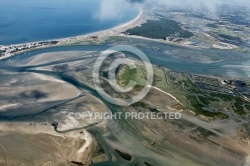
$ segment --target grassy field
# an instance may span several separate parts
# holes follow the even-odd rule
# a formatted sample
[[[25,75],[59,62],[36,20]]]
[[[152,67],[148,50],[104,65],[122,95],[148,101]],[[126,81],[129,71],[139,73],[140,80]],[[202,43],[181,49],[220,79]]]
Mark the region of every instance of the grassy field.
[[[153,86],[157,87],[164,91],[169,93],[176,97],[184,106],[187,109],[189,109],[196,113],[196,115],[203,115],[207,117],[214,118],[227,119],[230,115],[234,114],[238,116],[245,116],[249,110],[250,106],[250,103],[235,94],[223,93],[220,91],[216,91],[207,89],[203,89],[199,87],[196,83],[197,82],[214,86],[218,88],[229,88],[221,85],[219,80],[212,78],[205,77],[199,76],[193,76],[186,74],[172,71],[168,70],[158,67],[154,67],[154,79]],[[129,69],[128,67],[124,67],[124,68],[120,73],[119,79],[122,84],[125,85],[131,80],[137,81],[137,86],[143,86],[145,82],[145,70],[141,67],[134,69]]]

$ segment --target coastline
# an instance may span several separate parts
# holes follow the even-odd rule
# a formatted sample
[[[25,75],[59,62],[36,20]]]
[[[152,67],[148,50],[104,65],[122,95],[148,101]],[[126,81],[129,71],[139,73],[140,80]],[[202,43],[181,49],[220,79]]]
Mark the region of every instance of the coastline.
[[[132,20],[128,22],[118,25],[112,28],[98,31],[95,32],[68,37],[56,39],[50,39],[42,41],[38,41],[34,42],[18,44],[8,45],[0,45],[0,61],[9,58],[13,56],[35,50],[47,48],[76,45],[83,44],[88,42],[90,43],[99,45],[101,40],[98,40],[106,36],[108,37],[117,36],[130,38],[146,40],[156,42],[172,45],[176,45],[189,48],[198,48],[211,49],[228,50],[241,49],[237,47],[237,46],[219,41],[213,45],[207,46],[197,45],[193,44],[192,40],[186,40],[179,42],[175,42],[167,40],[151,38],[141,36],[125,34],[124,32],[137,26],[139,26],[146,22],[146,20],[151,19],[147,15],[147,9],[141,6],[136,6],[139,12],[137,16]],[[209,64],[210,62],[205,61]],[[204,35],[209,35],[208,33]]]
[[[0,57],[0,61],[9,58],[18,54],[25,53],[34,50],[46,48],[56,47],[65,46],[73,44],[77,42],[83,42],[88,39],[89,39],[94,36],[100,38],[98,37],[117,35],[121,35],[121,33],[127,30],[140,25],[145,21],[144,16],[143,9],[139,7],[137,7],[139,11],[139,13],[137,17],[130,21],[120,25],[118,25],[112,28],[82,35],[80,35],[69,37],[57,39],[40,41],[35,42],[23,43],[22,44],[4,45],[2,47],[7,49],[14,48],[20,49],[24,47],[25,46],[35,46],[33,47],[29,47],[26,49],[21,50],[13,53],[7,53],[1,56]],[[51,45],[39,45],[39,43],[43,43],[48,42],[48,43],[56,41],[58,43]],[[1,48],[1,44],[0,47]]]
[[[92,42],[94,38],[101,38],[107,36],[116,36],[127,37],[146,40],[173,45],[177,45],[185,47],[199,48],[203,48],[203,47],[192,45],[192,42],[188,41],[180,42],[182,43],[172,42],[160,39],[154,39],[141,36],[124,34],[125,31],[141,25],[146,22],[147,18],[145,9],[139,6],[137,6],[139,13],[134,19],[128,22],[121,24],[109,29],[103,30],[98,31],[81,35],[74,36],[57,39],[48,40],[26,43],[0,46],[0,61],[11,57],[20,54],[35,50],[47,48],[66,46],[77,45],[82,42],[88,42],[92,40]],[[1,56],[1,50],[3,49],[7,50]],[[222,48],[217,48],[220,49],[224,49]],[[217,47],[212,47],[215,48]]]
[[[95,32],[90,33],[82,35],[79,35],[71,37],[59,39],[57,39],[61,41],[59,42],[68,41],[70,40],[68,39],[73,39],[77,41],[78,40],[82,41],[82,40],[90,38],[88,37],[96,36],[101,37],[105,35],[115,35],[119,34],[124,31],[128,29],[132,28],[136,26],[141,25],[141,21],[139,20],[143,19],[143,11],[142,9],[138,7],[139,13],[137,17],[130,21],[126,23],[119,25],[116,26],[112,28]]]

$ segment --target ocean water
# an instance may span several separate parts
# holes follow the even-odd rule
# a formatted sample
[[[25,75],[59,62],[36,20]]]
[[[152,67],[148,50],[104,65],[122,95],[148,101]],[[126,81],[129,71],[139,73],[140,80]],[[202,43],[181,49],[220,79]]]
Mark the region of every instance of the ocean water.
[[[61,38],[75,36],[108,29],[127,22],[135,18],[139,13],[138,9],[127,4],[111,3],[109,4],[110,1],[102,0],[0,0],[0,45],[14,44]]]

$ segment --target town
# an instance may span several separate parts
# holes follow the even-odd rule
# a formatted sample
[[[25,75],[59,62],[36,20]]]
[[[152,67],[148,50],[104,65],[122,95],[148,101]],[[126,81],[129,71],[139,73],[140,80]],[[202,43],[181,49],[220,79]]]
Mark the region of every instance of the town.
[[[50,40],[52,41],[47,41],[37,42],[25,44],[12,45],[6,46],[0,45],[0,58],[4,58],[8,56],[14,55],[14,54],[22,52],[26,50],[33,49],[39,47],[54,45],[58,44],[59,41],[55,40]]]

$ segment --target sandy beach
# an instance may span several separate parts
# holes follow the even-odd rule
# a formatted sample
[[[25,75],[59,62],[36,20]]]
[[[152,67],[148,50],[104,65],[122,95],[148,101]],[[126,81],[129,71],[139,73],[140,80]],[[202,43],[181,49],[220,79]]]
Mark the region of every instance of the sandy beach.
[[[60,41],[59,45],[60,44],[63,42],[72,40],[79,41],[77,40],[81,41],[90,37],[93,36],[101,37],[111,35],[119,35],[123,32],[127,30],[140,25],[145,21],[144,16],[143,10],[140,8],[138,8],[139,12],[139,15],[137,17],[130,21],[124,24],[120,25],[117,26],[110,29],[99,31],[82,35],[77,36],[68,38],[58,39]]]
[[[45,48],[62,46],[74,44],[74,43],[84,41],[89,39],[94,36],[99,38],[105,36],[111,36],[118,35],[122,35],[122,31],[123,32],[127,30],[140,25],[145,22],[145,16],[142,9],[138,7],[139,13],[139,14],[137,17],[130,21],[124,24],[120,25],[117,26],[110,29],[99,31],[82,35],[74,36],[65,38],[49,40],[45,41],[40,41],[27,43],[12,45],[7,45],[2,47],[7,47],[14,46],[21,47],[24,45],[31,45],[35,43],[43,42],[58,41],[58,43],[54,45],[48,45],[40,46],[33,48],[23,50],[13,53],[5,54],[4,56],[0,56],[0,60],[2,60],[18,54],[28,52],[32,50],[40,49]]]

